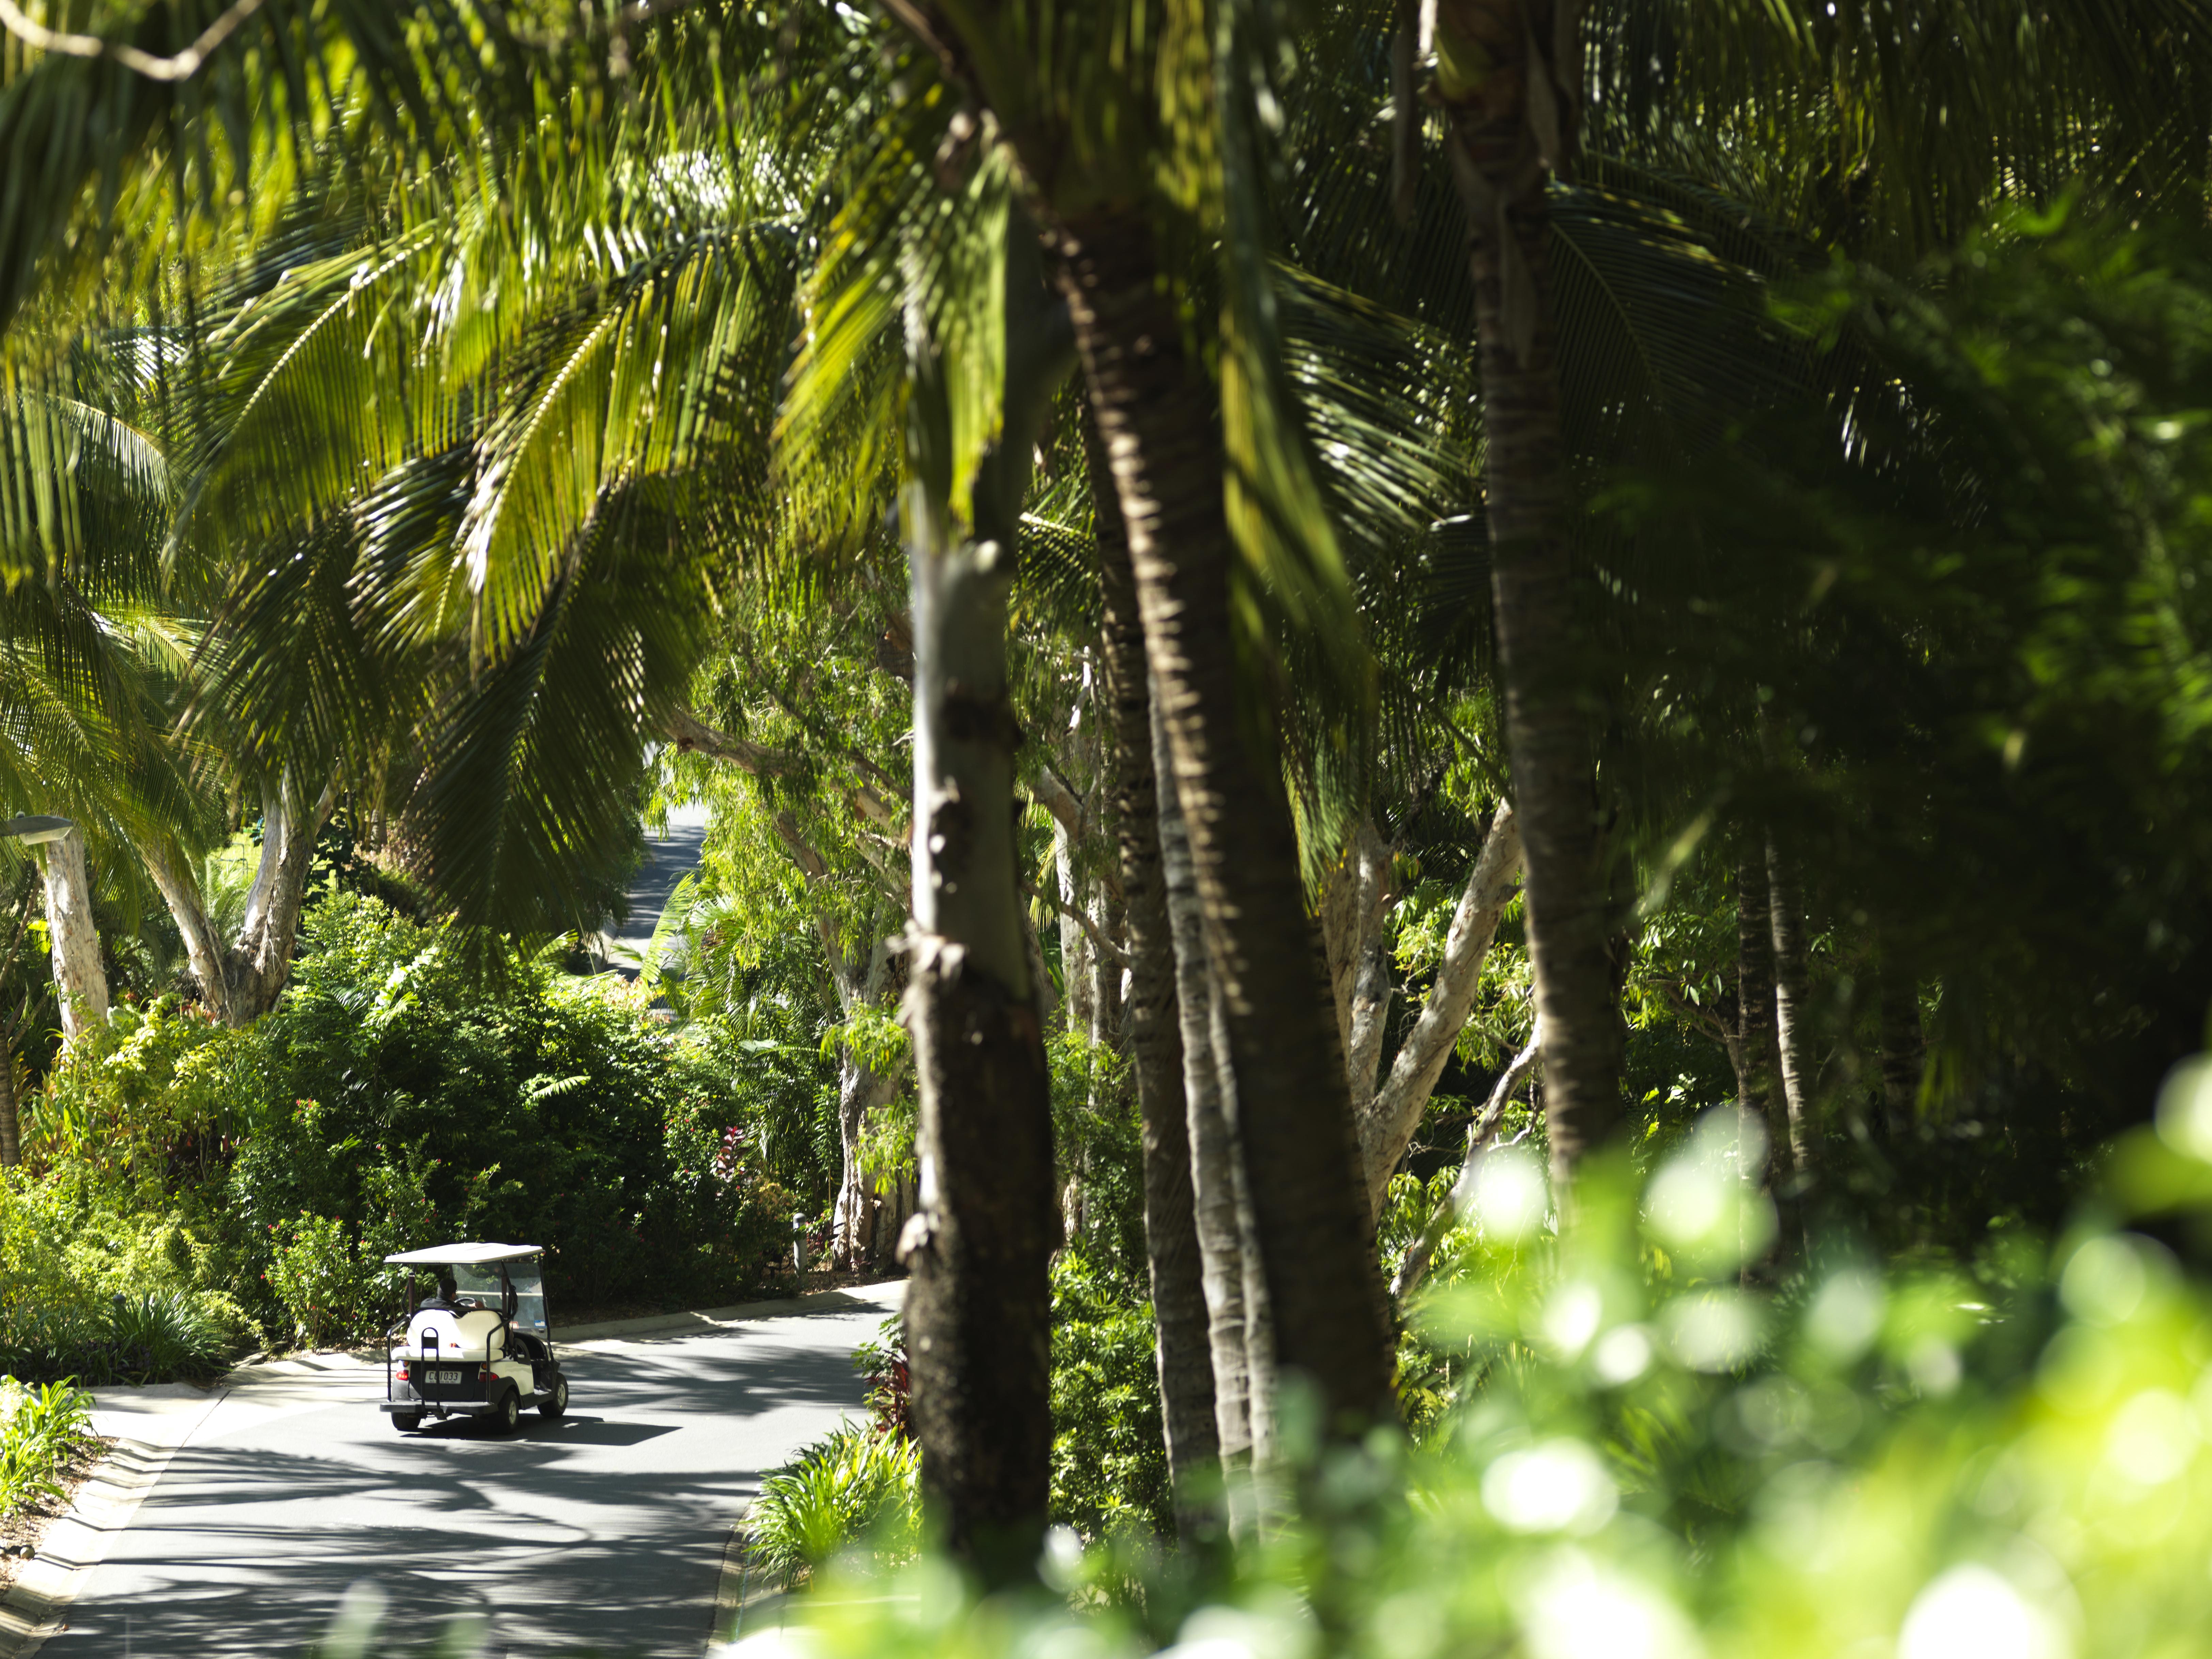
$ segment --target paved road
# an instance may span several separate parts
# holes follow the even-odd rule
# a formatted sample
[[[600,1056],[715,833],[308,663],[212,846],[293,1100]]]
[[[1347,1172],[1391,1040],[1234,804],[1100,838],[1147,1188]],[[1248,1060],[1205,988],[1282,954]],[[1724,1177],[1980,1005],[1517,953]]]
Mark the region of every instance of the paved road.
[[[667,900],[681,878],[698,866],[708,820],[708,809],[703,805],[685,805],[670,810],[665,836],[649,830],[646,833],[646,860],[626,890],[629,911],[629,921],[601,936],[600,952],[605,964],[633,977],[651,941]]]
[[[41,1659],[181,1659],[235,1655],[292,1659],[323,1634],[339,1598],[359,1580],[372,1580],[389,1600],[387,1653],[425,1651],[455,1616],[489,1618],[485,1657],[587,1653],[698,1658],[706,1641],[732,1520],[761,1478],[861,1403],[848,1356],[896,1304],[896,1286],[845,1294],[836,1306],[744,1322],[731,1329],[586,1342],[563,1356],[574,1392],[569,1416],[550,1423],[532,1413],[511,1439],[453,1424],[403,1437],[376,1410],[381,1369],[337,1356],[260,1368],[215,1402],[172,1389],[103,1398],[102,1429],[180,1445],[173,1462],[77,1595],[67,1631],[49,1639]]]

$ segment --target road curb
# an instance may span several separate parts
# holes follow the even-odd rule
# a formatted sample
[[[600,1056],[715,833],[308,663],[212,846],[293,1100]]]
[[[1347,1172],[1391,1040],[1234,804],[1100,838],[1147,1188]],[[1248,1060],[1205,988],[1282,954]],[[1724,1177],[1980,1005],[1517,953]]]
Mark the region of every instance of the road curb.
[[[814,1312],[871,1309],[903,1295],[906,1279],[896,1279],[873,1284],[819,1291],[797,1297],[583,1325],[557,1327],[556,1342],[565,1344],[631,1336],[721,1329],[745,1320]]]
[[[67,1628],[67,1609],[89,1575],[104,1558],[111,1540],[125,1528],[184,1444],[207,1419],[204,1413],[176,1445],[164,1446],[122,1437],[77,1490],[68,1510],[50,1526],[40,1539],[38,1555],[25,1566],[0,1602],[0,1659],[31,1659],[52,1636]],[[224,1395],[218,1393],[210,1403],[209,1413]]]

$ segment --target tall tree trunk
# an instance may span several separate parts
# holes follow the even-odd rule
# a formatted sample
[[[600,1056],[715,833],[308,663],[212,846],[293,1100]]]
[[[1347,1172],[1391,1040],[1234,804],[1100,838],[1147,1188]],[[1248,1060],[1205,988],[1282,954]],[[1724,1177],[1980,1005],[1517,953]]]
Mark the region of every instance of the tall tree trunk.
[[[1264,1493],[1279,1457],[1278,1391],[1280,1375],[1273,1286],[1266,1271],[1267,1247],[1246,1146],[1248,1116],[1241,1109],[1237,1071],[1233,1063],[1226,1000],[1215,985],[1208,1000],[1208,1014],[1221,1114],[1231,1152],[1228,1162],[1239,1243],[1245,1373],[1248,1382],[1251,1480],[1243,1495],[1247,1538],[1269,1506]]]
[[[913,1274],[907,1297],[914,1420],[922,1450],[922,1487],[951,1547],[989,1585],[1018,1582],[1033,1573],[1044,1528],[1049,1480],[1049,1257],[1056,1242],[1049,1079],[1025,938],[1013,794],[1017,729],[1006,680],[1007,602],[1016,568],[1016,532],[1036,432],[1067,362],[1065,315],[1049,306],[1035,265],[1035,244],[1017,233],[1008,236],[1004,434],[973,480],[974,533],[963,538],[950,521],[950,423],[934,343],[913,338],[908,484],[901,510],[909,554],[915,645],[913,901],[907,1012],[919,1083],[920,1207],[905,1229],[899,1252]]]
[[[1776,1021],[1780,1076],[1787,1109],[1790,1150],[1802,1186],[1819,1180],[1823,1147],[1803,1049],[1809,990],[1802,908],[1792,865],[1785,860],[1770,836],[1766,846],[1776,991]]]
[[[1390,1342],[1378,1273],[1366,1240],[1343,1056],[1317,942],[1306,914],[1294,830],[1279,778],[1249,746],[1237,681],[1230,605],[1233,550],[1224,511],[1222,459],[1211,399],[1183,357],[1182,320],[1158,283],[1159,268],[1147,219],[1133,211],[1107,211],[1062,228],[1062,273],[1096,418],[1109,458],[1135,574],[1147,648],[1206,924],[1206,941],[1239,1099],[1250,1104],[1241,1122],[1242,1156],[1260,1235],[1277,1353],[1285,1371],[1301,1373],[1319,1390],[1325,1433],[1345,1434],[1392,1412]]]
[[[1146,1232],[1164,1430],[1178,1535],[1194,1543],[1216,1524],[1206,1492],[1220,1452],[1206,1303],[1198,1236],[1175,954],[1162,862],[1148,672],[1134,585],[1102,447],[1086,412],[1085,435],[1091,470],[1102,570],[1103,678],[1115,738],[1113,819],[1118,848],[1125,935],[1132,963],[1127,1006],[1140,1120]],[[1104,982],[1110,978],[1118,1010],[1121,969],[1101,957],[1099,1010],[1105,1010]]]
[[[233,1018],[227,947],[207,911],[192,859],[180,848],[149,844],[141,848],[142,858],[181,935],[204,1008],[226,1026],[241,1023]]]
[[[1470,79],[1440,81],[1448,123],[1446,147],[1469,229],[1487,461],[1486,505],[1492,550],[1493,617],[1516,800],[1526,851],[1527,933],[1545,1042],[1547,1130],[1557,1201],[1567,1203],[1576,1165],[1620,1124],[1620,1023],[1607,948],[1607,900],[1593,781],[1593,698],[1568,544],[1554,330],[1549,300],[1546,162],[1562,167],[1573,137],[1574,26],[1580,8],[1571,0],[1441,0],[1436,13],[1438,56]]]
[[[72,1042],[84,1032],[106,1026],[110,1000],[94,917],[82,831],[72,827],[58,839],[40,844],[38,850],[44,876],[47,920],[52,948],[52,970],[64,1039]]]
[[[1091,1038],[1094,1043],[1118,1051],[1124,1048],[1127,1016],[1124,967],[1103,951],[1093,951]],[[1127,940],[1127,902],[1122,896],[1103,887],[1095,898],[1093,914],[1100,933],[1108,939]],[[1142,758],[1150,766],[1149,746]]]
[[[1356,1119],[1370,1230],[1380,1211],[1390,1178],[1412,1141],[1424,1111],[1472,1010],[1486,957],[1503,914],[1518,884],[1522,855],[1518,821],[1510,802],[1500,801],[1448,932],[1444,956],[1419,1014],[1402,1039],[1388,1079],[1362,1106]]]
[[[1786,1251],[1804,1240],[1797,1170],[1781,1080],[1771,924],[1772,912],[1763,838],[1753,838],[1741,854],[1736,871],[1739,961],[1738,964],[1736,1042],[1730,1052],[1739,1074],[1740,1145],[1746,1181],[1765,1182],[1782,1223],[1778,1237]],[[1766,1152],[1762,1167],[1752,1169],[1747,1149],[1762,1142]],[[1747,1250],[1742,1269],[1747,1283],[1755,1267]]]

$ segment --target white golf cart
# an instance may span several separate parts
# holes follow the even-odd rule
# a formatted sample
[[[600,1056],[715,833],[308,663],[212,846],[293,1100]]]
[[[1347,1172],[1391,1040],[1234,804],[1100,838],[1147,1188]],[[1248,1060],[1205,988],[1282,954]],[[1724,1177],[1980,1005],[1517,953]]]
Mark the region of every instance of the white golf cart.
[[[488,1420],[498,1432],[514,1431],[524,1407],[533,1405],[548,1419],[566,1412],[569,1389],[552,1352],[538,1247],[492,1243],[453,1244],[388,1255],[386,1263],[404,1268],[403,1320],[388,1333],[386,1396],[379,1405],[401,1432],[417,1431],[426,1418],[471,1417]],[[432,1270],[438,1280],[435,1294],[416,1304],[416,1268]]]

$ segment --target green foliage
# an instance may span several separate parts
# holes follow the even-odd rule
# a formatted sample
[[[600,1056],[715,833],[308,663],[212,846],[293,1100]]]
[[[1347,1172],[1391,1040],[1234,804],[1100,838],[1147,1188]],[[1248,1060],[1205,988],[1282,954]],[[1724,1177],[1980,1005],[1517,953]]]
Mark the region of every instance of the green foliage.
[[[1158,1378],[1155,1329],[1148,1300],[1132,1297],[1120,1277],[1098,1271],[1080,1251],[1068,1251],[1053,1265],[1050,1397],[1053,1426],[1050,1508],[1052,1517],[1091,1540],[1121,1533],[1136,1536],[1172,1534],[1172,1517]]]
[[[837,1558],[857,1548],[878,1568],[912,1559],[920,1542],[919,1451],[912,1441],[861,1425],[847,1424],[805,1449],[786,1468],[767,1477],[747,1516],[747,1537],[752,1559],[787,1588],[796,1586]]]
[[[2212,1389],[2212,1289],[2151,1234],[2203,1236],[2212,1197],[2212,1064],[2178,1080],[2160,1123],[2115,1149],[2110,1206],[2150,1211],[2135,1232],[2088,1215],[2049,1247],[2020,1237],[1967,1271],[1934,1263],[1888,1269],[1839,1245],[1780,1292],[1744,1287],[1739,1264],[1771,1221],[1732,1168],[1729,1115],[1701,1127],[1644,1182],[1619,1158],[1589,1169],[1572,1224],[1550,1231],[1534,1159],[1479,1203],[1477,1250],[1411,1310],[1416,1341],[1454,1363],[1450,1404],[1419,1441],[1379,1433],[1359,1446],[1318,1451],[1292,1393],[1284,1413],[1297,1486],[1264,1542],[1212,1559],[1115,1540],[1048,1552],[1042,1570],[1061,1599],[952,1602],[943,1565],[927,1560],[863,1603],[827,1597],[809,1621],[823,1652],[1011,1655],[1076,1644],[1129,1653],[1218,1642],[1241,1651],[1420,1656],[1471,1652],[1738,1656],[1893,1652],[1906,1659],[1984,1650],[2100,1658],[2193,1651],[2203,1621],[2203,1564],[2212,1549],[2212,1461],[2200,1423]]]
[[[256,1029],[269,1054],[272,1101],[228,1175],[228,1213],[258,1256],[292,1252],[283,1299],[295,1322],[330,1334],[359,1334],[373,1317],[364,1288],[382,1254],[468,1231],[543,1245],[556,1308],[643,1297],[669,1300],[737,1294],[781,1282],[793,1198],[749,1169],[738,1108],[706,1059],[644,1018],[638,994],[607,980],[568,981],[536,964],[514,963],[504,984],[477,981],[449,935],[399,918],[374,902],[341,892],[321,901],[306,917],[307,947],[287,1000]]]
[[[58,1477],[90,1440],[90,1395],[60,1381],[29,1389],[11,1375],[0,1374],[0,1519],[7,1519],[42,1501],[63,1496]]]
[[[376,1274],[369,1259],[357,1250],[341,1220],[304,1214],[282,1229],[266,1276],[270,1289],[290,1322],[290,1337],[300,1346],[314,1349],[367,1331],[378,1316]]]
[[[143,1384],[180,1381],[205,1382],[221,1372],[236,1342],[207,1300],[173,1290],[112,1295],[105,1303],[15,1304],[0,1311],[0,1370],[29,1381],[72,1381],[87,1384]]]
[[[152,1374],[106,1326],[113,1296],[173,1299],[215,1343],[185,1342],[163,1375],[198,1375],[264,1322],[279,1343],[342,1344],[374,1328],[397,1291],[383,1256],[457,1236],[494,1236],[545,1245],[557,1319],[591,1301],[726,1299],[783,1283],[796,1195],[762,1171],[767,1135],[744,1085],[761,1062],[708,1034],[681,1042],[645,1016],[640,994],[606,980],[571,981],[540,962],[507,960],[504,980],[472,972],[463,940],[341,889],[309,906],[296,981],[276,1010],[245,1031],[221,1029],[164,998],[78,1044],[27,1109],[30,1170],[0,1184],[0,1340],[37,1376]]]

